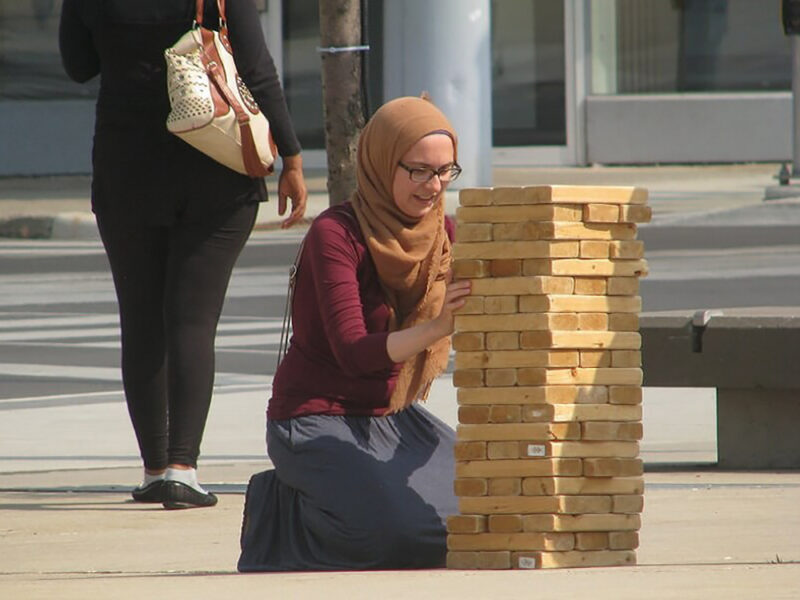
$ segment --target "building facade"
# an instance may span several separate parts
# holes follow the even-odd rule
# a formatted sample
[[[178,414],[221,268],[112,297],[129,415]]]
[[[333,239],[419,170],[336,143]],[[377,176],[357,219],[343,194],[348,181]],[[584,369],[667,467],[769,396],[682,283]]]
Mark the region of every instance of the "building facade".
[[[491,89],[484,91],[491,104],[492,160],[494,165],[558,165],[775,161],[792,159],[791,40],[782,32],[779,0],[485,0],[489,13],[488,40]],[[97,81],[82,86],[68,81],[61,68],[56,39],[61,0],[0,0],[0,176],[88,173]],[[283,78],[287,98],[310,167],[325,167],[317,0],[256,0],[267,40]],[[396,21],[403,10],[419,10],[419,3],[403,0],[375,0],[364,0],[364,38],[371,48],[365,55],[365,95],[370,112],[387,98],[388,75],[404,67],[384,45],[388,31],[424,48],[426,42]]]

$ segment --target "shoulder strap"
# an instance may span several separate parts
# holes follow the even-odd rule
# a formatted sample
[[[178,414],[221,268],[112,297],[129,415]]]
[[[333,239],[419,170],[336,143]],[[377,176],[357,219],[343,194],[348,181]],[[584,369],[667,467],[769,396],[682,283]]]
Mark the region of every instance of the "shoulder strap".
[[[298,269],[305,243],[305,236],[304,236],[298,249],[294,262],[290,267],[289,272],[289,278],[285,308],[281,331],[276,368],[280,364],[288,349],[288,345],[292,327],[291,319],[294,294]]]

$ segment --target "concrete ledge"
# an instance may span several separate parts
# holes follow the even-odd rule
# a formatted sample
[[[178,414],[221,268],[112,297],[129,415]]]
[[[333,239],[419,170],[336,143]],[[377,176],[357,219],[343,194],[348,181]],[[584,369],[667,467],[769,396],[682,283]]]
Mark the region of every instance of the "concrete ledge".
[[[717,449],[719,467],[735,469],[800,469],[800,439],[795,425],[800,421],[800,371],[797,366],[800,343],[800,307],[763,307],[691,313],[680,311],[645,314],[641,317],[643,385],[653,387],[712,387],[717,389]]]

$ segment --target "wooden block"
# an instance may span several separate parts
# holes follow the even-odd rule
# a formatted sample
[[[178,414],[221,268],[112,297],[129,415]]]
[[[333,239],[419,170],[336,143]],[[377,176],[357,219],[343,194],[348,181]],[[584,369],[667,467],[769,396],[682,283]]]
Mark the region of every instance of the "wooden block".
[[[546,370],[544,384],[578,384],[613,385],[642,385],[642,369],[630,368],[583,368],[561,369],[552,368]]]
[[[503,459],[516,459],[520,458],[519,449],[519,443],[512,441],[492,441],[487,443],[487,456],[490,460]]]
[[[478,552],[447,552],[446,559],[446,568],[458,570],[473,570],[478,568]]]
[[[481,206],[457,207],[456,212],[456,220],[458,225],[469,223],[515,223],[527,221],[540,222],[567,221],[577,221],[571,208],[567,207],[539,205],[507,205],[505,206]]]
[[[486,338],[486,349],[491,350],[515,350],[519,349],[519,333],[515,331],[508,332],[488,332],[485,334]]]
[[[488,531],[492,533],[515,533],[522,532],[522,519],[521,515],[488,515]]]
[[[532,532],[539,531],[571,532],[608,531],[635,531],[641,527],[641,518],[639,514],[620,514],[606,513],[604,514],[579,514],[575,515],[541,514],[523,515],[523,530]]]
[[[481,533],[487,531],[487,517],[484,515],[451,515],[447,517],[446,525],[448,533]]]
[[[579,439],[580,433],[580,423],[509,423],[507,424],[481,424],[477,425],[461,424],[457,425],[457,438],[458,442],[467,441],[517,441],[521,440],[542,441],[573,439]]]
[[[559,500],[559,512],[569,514],[594,514],[607,513],[611,512],[612,504],[611,497],[599,495],[582,496],[568,495],[555,497]]]
[[[486,441],[459,441],[454,444],[454,454],[455,460],[461,461],[474,460],[482,460],[486,458]]]
[[[463,243],[482,242],[492,241],[492,225],[488,223],[463,223],[456,226],[455,244]]]
[[[563,259],[524,259],[523,264],[523,273],[527,275],[581,276],[638,277],[647,272],[647,263],[644,259],[630,260],[604,259],[575,259],[565,258]],[[528,266],[536,264],[537,269]]]
[[[564,331],[528,330],[520,329],[520,348],[525,349],[592,349],[637,350],[641,349],[641,335],[637,332],[582,331]],[[460,319],[478,319],[482,317],[471,316],[456,317],[456,322]],[[553,313],[530,313],[538,315],[548,315]]]
[[[548,315],[549,329],[561,331],[573,331],[578,329],[579,321],[579,316],[577,313],[565,312],[554,312],[552,313],[543,313]]]
[[[482,350],[486,347],[485,342],[485,338],[486,334],[482,332],[459,332],[452,335],[452,346],[454,350],[464,352]]]
[[[521,420],[524,422],[548,422],[553,420],[555,413],[555,407],[552,405],[521,405],[515,408],[521,408]],[[502,405],[496,405],[492,408],[498,408]]]
[[[616,550],[576,551],[567,552],[542,552],[540,556],[540,563],[538,567],[542,569],[555,568],[605,567],[614,566],[636,565],[636,556],[634,551]]]
[[[642,421],[642,409],[641,405],[583,404],[558,404],[552,406],[553,412],[550,420],[558,422],[565,421],[590,421],[594,422],[609,421]]]
[[[468,259],[459,259],[453,261],[452,265],[453,277],[457,279],[485,278],[490,277],[490,261],[486,260]]]
[[[604,312],[587,312],[577,314],[578,321],[577,326],[577,330],[598,330],[603,331],[608,329],[608,313]]]
[[[521,314],[511,315],[455,315],[455,327],[457,332],[468,331],[481,331],[485,332],[504,331],[547,330],[549,321],[545,313],[531,313]],[[495,279],[491,281],[502,281]]]
[[[642,439],[643,428],[641,422],[616,422],[606,421],[600,422],[589,421],[581,423],[581,439],[593,441],[634,441]]]
[[[596,368],[611,367],[611,354],[609,351],[597,350],[582,350],[580,353],[580,367]]]
[[[612,296],[635,296],[639,294],[639,278],[634,276],[609,277],[607,293]]]
[[[579,244],[574,241],[494,241],[492,242],[477,242],[465,244],[454,244],[453,249],[453,256],[456,261],[470,259],[497,260],[538,258],[547,259],[579,257]]]
[[[477,569],[488,570],[492,570],[511,569],[511,551],[484,551],[478,553]]]
[[[464,388],[456,390],[459,404],[518,404],[522,405],[541,404],[603,404],[609,401],[609,387],[596,385],[578,386],[559,385],[555,386],[543,386],[509,387],[496,389],[478,388]]]
[[[612,497],[612,513],[642,513],[644,506],[644,495],[617,495]]]
[[[488,486],[487,479],[483,478],[455,478],[453,484],[453,488],[455,496],[484,496],[488,494]]]
[[[453,373],[453,385],[457,387],[484,387],[484,373],[482,369],[456,369]]]
[[[490,273],[492,277],[509,277],[522,275],[522,260],[518,258],[512,259],[494,259],[490,260]],[[507,311],[511,313],[516,311]]]
[[[609,313],[609,331],[639,331],[639,315],[634,313]]]
[[[489,422],[494,423],[513,423],[522,421],[522,406],[518,405],[494,405],[489,408]]]
[[[578,366],[579,360],[578,352],[571,350],[489,350],[473,352],[460,352],[455,355],[455,369],[464,369],[483,368],[490,369],[517,368],[529,366],[552,367],[565,367]]]
[[[609,495],[642,494],[644,489],[644,480],[640,477],[615,477],[599,478],[577,477],[527,477],[522,479],[522,495]]]
[[[639,444],[635,441],[576,441],[548,442],[546,456],[559,457],[609,457],[634,458],[639,455]],[[598,425],[608,425],[608,423],[598,423]]]
[[[607,288],[607,279],[602,277],[575,277],[575,285],[574,294],[582,295],[605,296]]]
[[[620,221],[620,211],[618,205],[606,204],[585,204],[583,207],[583,222],[614,223]]]
[[[578,313],[584,312],[589,313],[603,312],[608,313],[638,313],[641,309],[641,298],[637,296],[607,296],[585,295],[521,295],[519,299],[519,311],[535,313],[557,313],[561,312]],[[585,280],[585,278],[576,278],[576,282]],[[637,319],[637,330],[638,328],[638,315],[634,315]]]
[[[495,241],[533,241],[539,239],[539,231],[534,222],[528,221],[516,223],[505,223],[491,224],[492,230],[492,239]]]
[[[633,458],[610,458],[589,458],[583,459],[583,475],[587,477],[632,477],[641,476],[643,472],[643,464],[641,459]]]
[[[601,550],[609,548],[609,532],[580,532],[575,534],[575,550]]]
[[[497,387],[514,386],[517,382],[517,370],[513,368],[499,368],[495,369],[486,369],[484,372],[484,379],[486,387]]]
[[[540,568],[541,561],[539,552],[513,552],[511,559],[513,569],[536,569]]]
[[[556,495],[556,479],[562,479],[564,478],[544,477],[528,477],[521,479],[522,484],[521,489],[522,495],[541,496],[551,496]]]
[[[573,294],[574,280],[570,277],[553,277],[543,276],[541,277],[517,277],[482,279],[477,279],[472,282],[471,294],[488,296],[495,295],[563,294]]]
[[[581,240],[579,248],[579,257],[582,259],[608,259],[610,256],[610,242],[605,240]]]
[[[458,423],[472,424],[489,423],[490,406],[474,405],[472,406],[460,406],[458,409]]]
[[[635,350],[616,350],[611,352],[611,367],[642,367],[641,351]]]
[[[535,460],[478,460],[457,462],[455,468],[456,477],[483,477],[490,478],[513,477],[546,476],[581,476],[583,469],[582,459],[573,458],[557,459],[544,458]]]
[[[492,189],[491,204],[498,206],[515,205],[538,204],[537,194],[533,189],[520,186],[499,186]]]
[[[522,478],[516,477],[503,477],[501,478],[492,478],[488,480],[488,490],[486,495],[493,496],[508,496],[521,495],[522,491]]]
[[[485,297],[481,296],[467,296],[464,300],[464,305],[456,310],[455,314],[485,314]]]
[[[620,208],[620,216],[619,220],[622,222],[641,223],[646,223],[651,221],[652,215],[652,210],[650,206],[642,205],[622,205]]]
[[[480,551],[507,550],[544,550],[565,551],[574,547],[574,535],[570,533],[501,533],[455,534],[448,535],[447,544],[449,551],[465,551],[476,550]]]
[[[626,223],[606,224],[594,223],[540,222],[528,229],[535,229],[535,239],[546,240],[631,240],[636,239],[637,229],[636,224]]]
[[[459,190],[458,198],[460,206],[487,206],[492,204],[492,188],[484,187],[482,188],[466,188]]]
[[[612,241],[609,245],[609,252],[608,256],[613,259],[640,259],[644,257],[644,244],[642,241],[631,240],[627,241]]]
[[[639,536],[637,532],[633,531],[611,531],[609,534],[609,548],[618,550],[623,549],[635,549],[639,547]]]
[[[461,514],[519,514],[542,513],[557,513],[559,508],[559,497],[553,496],[485,496],[481,497],[463,497],[458,499]]]
[[[552,186],[535,186],[537,201],[570,204],[588,204],[592,203],[615,204],[646,204],[648,194],[646,189],[634,187],[608,186],[583,186],[556,185]]]
[[[636,385],[637,386],[611,386],[609,389],[609,403],[614,404],[637,405],[641,404],[642,400],[642,390],[640,386]]]

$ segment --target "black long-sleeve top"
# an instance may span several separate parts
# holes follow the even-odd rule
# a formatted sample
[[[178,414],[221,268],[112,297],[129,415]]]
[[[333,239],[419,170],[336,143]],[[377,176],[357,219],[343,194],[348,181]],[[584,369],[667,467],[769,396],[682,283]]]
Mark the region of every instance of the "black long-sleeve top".
[[[169,111],[164,50],[174,44],[192,25],[195,13],[195,0],[63,0],[59,39],[63,65],[68,75],[77,82],[85,82],[100,74],[100,90],[97,103],[93,152],[92,208],[109,216],[169,224],[177,213],[187,211],[200,217],[237,204],[266,200],[264,181],[239,174],[213,161],[166,130],[166,118]],[[239,73],[268,119],[280,156],[293,156],[300,151],[274,64],[265,44],[257,11],[252,0],[227,0],[226,7],[229,36]],[[204,25],[216,28],[219,18],[215,0],[205,0]]]

